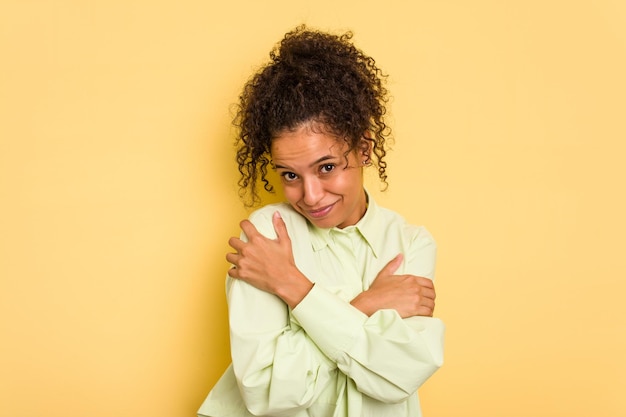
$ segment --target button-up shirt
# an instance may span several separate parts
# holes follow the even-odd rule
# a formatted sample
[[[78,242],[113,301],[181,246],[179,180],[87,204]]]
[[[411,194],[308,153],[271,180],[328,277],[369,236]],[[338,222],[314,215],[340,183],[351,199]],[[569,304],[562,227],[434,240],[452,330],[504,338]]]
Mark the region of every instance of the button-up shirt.
[[[421,413],[417,389],[442,365],[444,324],[437,318],[416,316],[402,319],[395,310],[380,310],[368,317],[349,303],[360,293],[367,290],[382,268],[399,253],[404,254],[404,261],[395,274],[410,274],[433,279],[436,249],[434,240],[425,228],[408,224],[399,214],[378,206],[370,195],[368,208],[363,218],[355,225],[344,228],[319,229],[286,204],[267,205],[253,213],[249,218],[263,236],[276,238],[272,222],[272,214],[278,210],[287,226],[297,267],[315,284],[296,308],[291,309],[278,297],[255,288],[243,281],[227,277],[227,285],[232,363],[210,393],[198,412],[199,416],[236,417],[259,415],[305,417],[420,417]]]

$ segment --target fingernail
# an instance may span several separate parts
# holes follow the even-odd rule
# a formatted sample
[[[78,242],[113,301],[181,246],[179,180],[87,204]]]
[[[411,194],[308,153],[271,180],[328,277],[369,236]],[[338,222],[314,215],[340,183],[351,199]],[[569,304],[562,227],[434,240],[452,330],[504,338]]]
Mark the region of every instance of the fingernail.
[[[274,214],[277,218],[281,218],[282,220],[282,217],[279,211],[276,211]]]

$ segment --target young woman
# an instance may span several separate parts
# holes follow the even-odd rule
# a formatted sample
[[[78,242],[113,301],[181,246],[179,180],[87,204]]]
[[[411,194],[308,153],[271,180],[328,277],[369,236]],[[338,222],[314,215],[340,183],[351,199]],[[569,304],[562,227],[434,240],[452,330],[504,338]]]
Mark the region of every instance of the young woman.
[[[387,92],[383,85],[384,76],[371,58],[352,45],[350,32],[339,36],[299,27],[286,35],[270,54],[271,61],[250,79],[244,88],[235,124],[240,128],[237,156],[242,194],[251,204],[258,203],[257,186],[260,181],[269,192],[273,189],[267,178],[269,168],[278,172],[286,202],[262,207],[241,223],[242,237],[229,239],[233,251],[225,256],[232,265],[227,280],[232,363],[200,408],[199,416],[333,416],[412,417],[421,416],[417,388],[443,364],[443,322],[432,317],[435,304],[434,273],[436,245],[425,228],[407,224],[399,214],[379,206],[364,188],[363,169],[375,165],[382,182],[386,184],[385,144],[390,132],[384,121]]]

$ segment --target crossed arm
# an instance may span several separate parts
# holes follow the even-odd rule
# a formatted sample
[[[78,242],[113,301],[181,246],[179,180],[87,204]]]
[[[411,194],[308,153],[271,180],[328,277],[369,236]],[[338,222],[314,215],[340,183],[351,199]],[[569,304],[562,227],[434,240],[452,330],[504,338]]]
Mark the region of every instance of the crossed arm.
[[[431,279],[407,275],[393,275],[403,260],[403,255],[396,256],[381,270],[369,289],[357,295],[349,304],[320,286],[316,286],[297,268],[286,226],[278,214],[271,219],[276,239],[265,238],[248,219],[240,224],[247,241],[233,237],[228,241],[234,251],[225,257],[234,266],[229,272],[229,309],[233,366],[240,390],[248,409],[256,415],[290,413],[311,406],[335,379],[337,370],[352,379],[360,392],[382,402],[399,402],[414,394],[418,387],[441,365],[443,326],[438,319],[431,318],[434,307],[435,292]]]
[[[277,235],[277,239],[268,239],[259,232],[249,220],[241,221],[241,228],[248,238],[247,243],[236,237],[229,239],[229,244],[236,252],[226,254],[226,259],[234,265],[229,274],[232,278],[240,279],[261,290],[278,296],[292,309],[296,307],[312,288],[313,284],[296,266],[293,256],[291,242],[284,222],[277,210],[273,216],[272,221]],[[398,253],[378,274],[369,289],[361,293],[351,301],[352,305],[369,316],[381,309],[394,309],[403,318],[415,316],[425,316],[432,317],[435,304],[435,289],[431,279],[410,275],[393,275],[402,263],[403,255]]]

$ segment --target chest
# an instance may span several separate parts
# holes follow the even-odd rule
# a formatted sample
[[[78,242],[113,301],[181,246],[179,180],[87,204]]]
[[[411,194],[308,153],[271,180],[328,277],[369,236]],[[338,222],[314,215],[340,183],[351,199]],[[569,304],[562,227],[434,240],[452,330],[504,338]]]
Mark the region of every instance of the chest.
[[[301,262],[306,265],[306,274],[311,280],[329,290],[348,302],[361,292],[367,290],[382,268],[399,253],[406,251],[406,243],[401,234],[390,231],[385,236],[385,245],[371,245],[356,231],[346,233],[331,233],[327,240],[327,244],[315,251],[311,245],[304,253],[300,253]],[[396,273],[403,274],[403,265]]]

